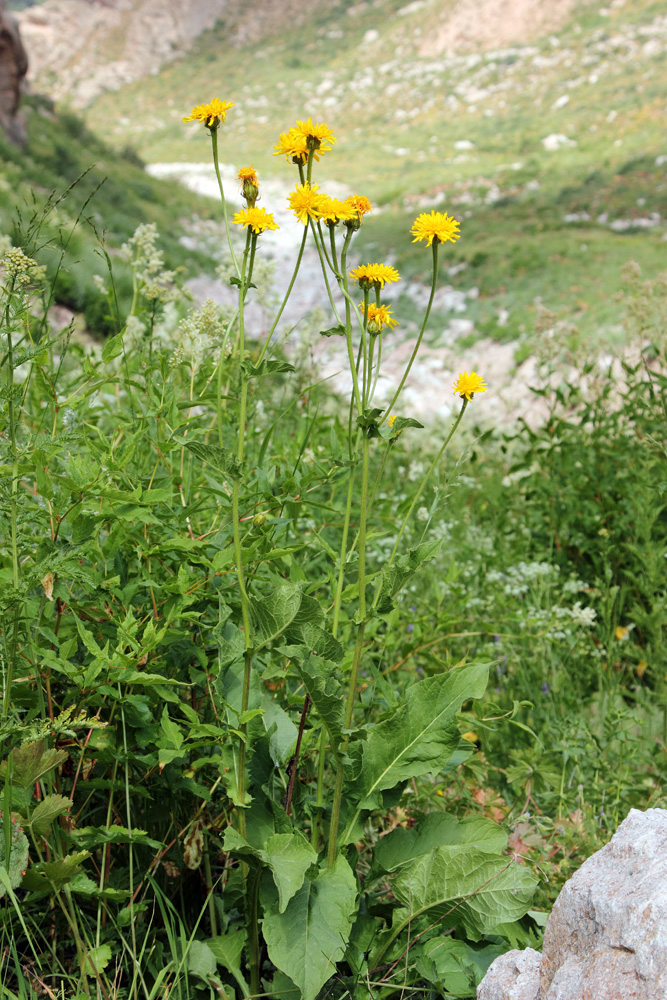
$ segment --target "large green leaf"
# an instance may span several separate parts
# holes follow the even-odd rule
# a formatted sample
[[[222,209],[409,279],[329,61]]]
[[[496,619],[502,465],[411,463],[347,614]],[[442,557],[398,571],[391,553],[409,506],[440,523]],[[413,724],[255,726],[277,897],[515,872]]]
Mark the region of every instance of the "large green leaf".
[[[257,648],[261,648],[280,636],[295,618],[302,602],[302,595],[301,588],[296,584],[286,583],[279,586],[268,596],[251,602],[254,620],[256,624],[255,633],[255,640]]]
[[[405,702],[392,716],[371,729],[366,740],[350,745],[350,756],[356,756],[359,768],[354,770],[354,780],[351,792],[359,802],[348,819],[342,842],[347,843],[361,809],[377,807],[379,791],[394,787],[397,783],[431,772],[438,772],[444,767],[459,743],[456,715],[465,700],[482,697],[487,684],[488,668],[483,664],[471,664],[414,684],[407,692]]]
[[[379,840],[374,848],[372,865],[369,878],[392,872],[440,846],[449,845],[467,850],[469,845],[473,845],[483,853],[500,854],[507,844],[507,835],[503,829],[492,821],[480,816],[468,816],[461,822],[451,814],[434,812],[427,815],[423,821],[410,829],[398,828]]]
[[[308,693],[320,719],[326,728],[334,755],[338,756],[340,745],[343,739],[344,713],[344,695],[335,663],[331,661],[315,655],[304,645],[280,646],[278,651],[294,662],[305,688]]]
[[[39,740],[24,744],[12,750],[12,781],[24,789],[28,788],[50,771],[65,761],[68,755],[66,750],[45,749],[45,740]]]
[[[274,834],[269,837],[263,850],[254,848],[232,827],[228,827],[225,833],[223,845],[226,850],[252,863],[259,862],[271,870],[278,895],[279,912],[283,913],[291,899],[303,884],[306,871],[317,862],[317,854],[303,835],[299,832],[295,833]]]
[[[452,922],[463,925],[469,938],[478,941],[483,934],[492,933],[500,923],[516,921],[528,911],[537,881],[527,868],[510,858],[493,856],[472,845],[462,846],[442,846],[414,861],[412,865],[400,872],[393,881],[393,896],[404,904],[405,910],[399,920],[403,926],[429,910],[429,918],[443,917],[452,910]]]
[[[278,895],[272,885],[262,887],[262,899],[264,912],[263,931],[271,961],[299,987],[303,1000],[314,1000],[322,986],[335,972],[336,963],[343,957],[356,907],[357,886],[353,872],[344,857],[339,856],[334,866],[319,870],[315,879],[307,878],[300,889],[290,901],[284,912],[280,912]]]

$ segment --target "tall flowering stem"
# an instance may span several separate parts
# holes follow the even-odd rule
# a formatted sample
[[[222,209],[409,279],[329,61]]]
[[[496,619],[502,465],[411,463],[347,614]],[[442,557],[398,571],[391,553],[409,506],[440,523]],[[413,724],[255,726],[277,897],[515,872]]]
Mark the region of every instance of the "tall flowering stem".
[[[438,453],[426,473],[413,499],[400,528],[387,565],[391,566],[396,555],[401,538],[414,509],[442,455],[451,440],[459,425],[469,402],[468,398],[463,398],[462,405],[458,415],[450,431]]]
[[[357,687],[358,672],[363,646],[366,623],[366,574],[365,570],[369,467],[369,440],[368,433],[364,433],[363,446],[360,519],[357,545],[359,558],[358,571],[359,603],[359,619],[352,666],[349,679],[344,728],[349,731],[351,726]],[[338,830],[344,778],[344,766],[341,759],[338,763],[330,824],[327,861],[329,867],[335,864],[338,850]],[[347,749],[348,739],[342,748],[341,758]]]
[[[240,277],[240,270],[232,242],[223,184],[220,172],[219,163],[217,133],[217,128],[211,128],[210,132],[211,138],[213,159],[221,200],[226,233],[228,245],[232,261],[238,277]]]
[[[421,328],[414,348],[402,377],[401,381],[382,418],[385,419],[393,410],[394,405],[401,393],[419,350],[428,321],[433,302],[437,284],[438,264],[438,252],[439,242],[435,239],[432,244],[432,277],[430,295]]]

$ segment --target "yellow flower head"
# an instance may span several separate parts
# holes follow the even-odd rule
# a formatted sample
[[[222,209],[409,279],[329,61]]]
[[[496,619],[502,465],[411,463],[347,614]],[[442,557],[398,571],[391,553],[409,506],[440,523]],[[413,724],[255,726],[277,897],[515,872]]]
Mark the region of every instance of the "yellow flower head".
[[[279,226],[275,222],[272,214],[267,212],[263,208],[249,207],[241,210],[233,216],[233,223],[240,225],[244,228],[248,227],[254,234],[260,234],[267,230],[278,230]]]
[[[459,223],[453,218],[444,213],[436,212],[432,209],[431,213],[421,213],[412,225],[411,233],[414,237],[413,242],[425,240],[429,247],[434,243],[454,242],[460,238]]]
[[[194,107],[189,115],[183,118],[183,122],[199,121],[210,129],[217,129],[221,123],[224,123],[227,111],[235,105],[230,102],[225,102],[215,97],[210,103],[197,106]]]
[[[282,133],[278,142],[274,147],[274,151],[273,155],[285,155],[288,161],[299,164],[306,164],[308,157],[308,147],[306,138],[294,129],[290,129],[287,133]],[[315,153],[315,159],[320,159]]]
[[[241,191],[249,206],[254,207],[256,201],[259,193],[259,186],[258,175],[253,165],[249,167],[241,168],[236,176],[241,182]]]
[[[320,201],[319,208],[322,220],[328,224],[336,225],[341,221],[348,221],[353,219],[357,216],[354,210],[347,202],[322,194]]]
[[[619,625],[615,629],[615,637],[617,641],[627,641],[629,634],[629,628]]]
[[[302,121],[298,120],[296,126],[293,130],[304,137],[308,149],[316,150],[323,154],[329,151],[333,143],[337,141],[330,129],[323,123],[313,123],[311,117],[306,121]]]
[[[345,203],[351,207],[360,219],[364,216],[372,211],[372,205],[367,197],[360,195],[351,195],[346,199]]]
[[[365,290],[373,288],[382,289],[387,282],[394,282],[399,280],[400,276],[397,270],[393,267],[388,265],[375,263],[371,264],[362,265],[349,272],[349,276],[358,282],[360,287]]]
[[[393,414],[388,417],[387,421],[387,425],[391,428],[392,428],[397,418],[398,417],[394,414]]]
[[[397,325],[396,321],[392,317],[390,308],[383,305],[379,306],[370,302],[368,306],[367,327],[369,333],[376,335],[386,328],[394,329]],[[360,303],[360,308],[363,315],[364,311],[364,303]]]
[[[288,200],[289,206],[295,214],[298,220],[306,224],[308,219],[317,219],[321,217],[320,204],[323,196],[318,193],[318,185],[301,184],[296,187],[294,192],[288,196]]]
[[[478,393],[485,392],[488,387],[485,383],[484,379],[475,372],[468,373],[463,371],[459,376],[452,388],[454,393],[460,395],[460,397],[470,401],[474,393]]]
[[[256,186],[259,184],[257,171],[255,169],[253,165],[243,168],[238,171],[237,178],[243,184],[247,181],[249,181]]]

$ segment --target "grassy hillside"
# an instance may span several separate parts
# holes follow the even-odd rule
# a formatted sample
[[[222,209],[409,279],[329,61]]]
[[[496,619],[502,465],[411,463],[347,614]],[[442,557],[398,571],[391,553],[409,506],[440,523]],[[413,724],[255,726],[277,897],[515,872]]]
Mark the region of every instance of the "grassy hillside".
[[[260,50],[228,48],[225,23],[202,37],[196,49],[158,75],[99,99],[87,115],[88,124],[120,148],[131,143],[147,161],[207,160],[209,148],[201,131],[180,121],[191,105],[218,95],[236,102],[225,130],[220,157],[236,164],[252,162],[263,171],[292,179],[292,166],[272,157],[272,144],[297,116],[326,120],[340,140],[319,171],[325,177],[344,181],[386,209],[368,223],[359,249],[386,255],[388,247],[407,276],[420,277],[425,256],[407,243],[406,234],[415,212],[435,204],[462,220],[464,237],[451,255],[452,262],[468,265],[450,280],[455,287],[480,289],[466,315],[475,322],[475,333],[513,340],[530,338],[540,303],[581,328],[585,337],[621,337],[613,295],[622,263],[635,258],[650,276],[662,267],[667,209],[667,147],[664,136],[667,23],[662,4],[644,0],[606,10],[584,4],[560,34],[501,51],[437,58],[419,57],[419,50],[433,17],[433,4],[404,5],[397,0],[386,0],[381,6],[334,4],[303,29],[273,37]],[[560,136],[552,150],[542,142],[550,135]],[[410,319],[406,303],[401,318]]]
[[[59,268],[54,300],[86,316],[87,326],[97,334],[108,332],[107,307],[93,281],[93,274],[106,272],[102,249],[115,256],[120,245],[130,237],[141,223],[156,222],[168,267],[182,269],[183,276],[204,269],[209,263],[206,257],[185,251],[179,240],[183,230],[183,220],[197,213],[207,215],[213,207],[177,185],[148,177],[137,154],[130,150],[112,150],[76,116],[58,112],[46,98],[30,97],[22,105],[27,118],[28,143],[24,150],[13,146],[0,134],[0,232],[10,237],[14,243],[24,245],[26,238],[41,248],[36,253],[52,277]],[[115,264],[117,292],[122,303],[132,293],[129,272],[119,260]]]

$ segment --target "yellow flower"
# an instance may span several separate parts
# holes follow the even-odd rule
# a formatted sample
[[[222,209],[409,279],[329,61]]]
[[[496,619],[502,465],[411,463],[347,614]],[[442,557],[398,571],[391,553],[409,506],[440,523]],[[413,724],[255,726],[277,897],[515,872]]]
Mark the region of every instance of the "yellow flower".
[[[388,417],[387,421],[387,425],[391,428],[392,428],[397,418],[398,417],[394,414],[393,414]]]
[[[641,678],[645,672],[648,666],[647,662],[643,660],[640,660],[637,665],[636,670],[637,675]]]
[[[347,221],[355,218],[356,214],[353,208],[345,202],[328,196],[323,194],[320,199],[319,208],[322,220],[328,224],[336,225],[341,221]]]
[[[367,197],[359,195],[351,195],[346,199],[345,203],[350,205],[360,219],[364,216],[372,211],[372,205]]]
[[[461,373],[453,386],[453,392],[470,401],[474,393],[480,393],[486,391],[487,387],[483,378],[473,371],[469,374],[466,372]]]
[[[197,106],[194,107],[189,115],[183,118],[183,122],[199,121],[211,129],[217,129],[221,123],[224,123],[227,111],[235,105],[230,102],[225,102],[215,97],[210,103]]]
[[[358,282],[360,287],[365,290],[371,288],[382,289],[387,282],[394,282],[399,280],[400,276],[395,268],[388,265],[375,263],[373,264],[362,265],[349,272],[349,276]]]
[[[383,305],[379,306],[369,302],[368,308],[367,325],[368,331],[372,334],[380,333],[385,328],[393,328],[398,325],[391,315],[391,310],[387,307]],[[360,308],[363,315],[364,309],[364,303],[360,303]]]
[[[430,247],[432,243],[454,242],[460,237],[459,224],[456,220],[445,213],[440,213],[433,210],[429,213],[421,213],[412,225],[411,233],[414,237],[413,242],[425,240]]]
[[[249,167],[240,169],[236,177],[241,181],[241,191],[250,208],[255,207],[255,203],[259,194],[259,186],[258,175],[253,165]]]
[[[250,167],[242,168],[238,171],[237,178],[244,184],[247,180],[256,186],[259,184],[257,172],[252,164]]]
[[[278,230],[279,226],[275,222],[272,214],[267,212],[263,208],[249,207],[241,210],[233,216],[233,222],[245,228],[250,228],[253,233],[260,234],[267,230]]]
[[[323,196],[318,193],[318,185],[301,184],[297,186],[294,192],[288,196],[288,204],[295,214],[298,220],[306,224],[308,219],[316,219],[321,217],[320,204]]]
[[[629,628],[619,625],[615,629],[615,637],[617,641],[627,641],[629,634]]]
[[[300,133],[291,128],[288,133],[281,133],[279,141],[274,147],[274,156],[284,154],[288,160],[294,163],[298,163],[305,164],[308,158],[308,147],[306,138]],[[320,158],[314,153],[315,159]]]
[[[478,734],[474,731],[470,731],[465,733],[460,737],[468,742],[473,743],[477,742],[478,738]]]
[[[302,121],[298,120],[295,128],[291,130],[303,136],[307,144],[308,149],[318,150],[322,154],[331,150],[331,145],[337,141],[330,129],[323,123],[313,123],[311,117],[306,121]]]

